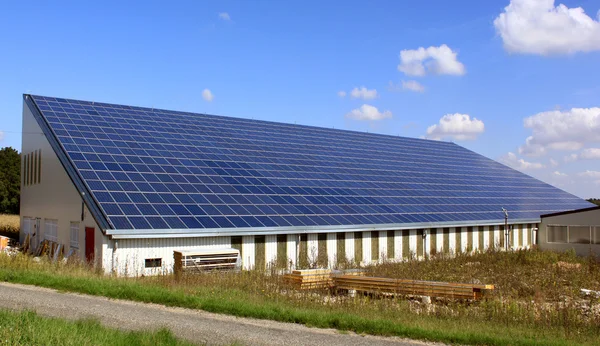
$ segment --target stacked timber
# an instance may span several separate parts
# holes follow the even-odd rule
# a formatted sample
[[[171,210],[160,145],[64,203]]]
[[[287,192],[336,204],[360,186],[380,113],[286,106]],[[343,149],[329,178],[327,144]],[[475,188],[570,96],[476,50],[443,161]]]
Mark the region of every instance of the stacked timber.
[[[334,284],[333,277],[339,275],[346,275],[351,276],[364,275],[364,271],[360,270],[345,270],[345,271],[325,269],[306,269],[302,270],[294,270],[290,273],[283,276],[284,282],[289,284],[296,289],[313,289],[332,288]]]
[[[383,293],[403,295],[424,296],[457,299],[478,300],[483,297],[484,292],[494,289],[494,285],[487,285],[456,283],[415,280],[357,276],[351,275],[337,275],[333,277],[333,284],[338,289],[351,290],[374,293]]]
[[[333,282],[331,275],[331,270],[327,269],[307,269],[303,270],[294,270],[289,274],[284,275],[283,278],[284,282],[297,289],[317,289],[328,288],[332,287]]]

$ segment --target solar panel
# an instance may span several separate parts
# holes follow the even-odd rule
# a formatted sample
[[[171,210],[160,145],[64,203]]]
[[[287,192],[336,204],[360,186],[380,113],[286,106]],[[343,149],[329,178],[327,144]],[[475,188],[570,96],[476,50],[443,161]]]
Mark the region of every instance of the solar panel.
[[[502,207],[509,210],[512,219],[532,219],[546,213],[588,207],[589,203],[577,197],[452,143],[200,114],[36,96],[31,97],[113,229],[189,229],[333,226],[495,220],[503,219]]]

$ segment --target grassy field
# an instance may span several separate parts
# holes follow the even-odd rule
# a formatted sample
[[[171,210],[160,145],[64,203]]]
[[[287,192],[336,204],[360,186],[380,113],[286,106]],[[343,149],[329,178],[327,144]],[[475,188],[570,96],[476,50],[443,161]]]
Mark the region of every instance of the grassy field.
[[[18,235],[20,230],[20,219],[19,215],[0,214],[0,235],[9,237],[14,239],[18,239]]]
[[[331,292],[299,292],[289,289],[281,280],[280,276],[267,272],[245,271],[237,273],[210,273],[199,275],[144,277],[130,279],[98,275],[83,265],[51,263],[47,261],[36,262],[24,255],[0,256],[0,280],[4,281],[36,285],[74,292],[198,309],[231,315],[305,324],[309,326],[331,328],[375,335],[393,335],[411,338],[463,344],[496,345],[598,345],[600,341],[600,301],[595,298],[580,298],[579,288],[600,290],[600,264],[590,259],[579,258],[571,253],[559,254],[538,251],[498,252],[492,251],[471,256],[461,255],[454,258],[439,258],[418,262],[389,263],[366,268],[373,275],[466,282],[472,281],[496,285],[497,289],[487,300],[477,303],[442,301],[427,305],[401,298],[362,296],[353,297],[336,295]]]
[[[5,345],[113,345],[119,345],[127,346],[134,345],[192,345],[175,338],[168,329],[161,329],[157,331],[145,331],[129,332],[103,327],[97,320],[89,320],[69,321],[61,319],[42,317],[33,312],[14,312],[0,309],[0,344]]]

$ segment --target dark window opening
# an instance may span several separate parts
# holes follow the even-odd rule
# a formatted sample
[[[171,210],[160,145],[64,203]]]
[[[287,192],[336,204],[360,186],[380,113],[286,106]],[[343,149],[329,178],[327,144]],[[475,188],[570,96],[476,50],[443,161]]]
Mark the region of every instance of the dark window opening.
[[[162,266],[162,258],[152,258],[148,259],[145,259],[145,268],[157,268]]]

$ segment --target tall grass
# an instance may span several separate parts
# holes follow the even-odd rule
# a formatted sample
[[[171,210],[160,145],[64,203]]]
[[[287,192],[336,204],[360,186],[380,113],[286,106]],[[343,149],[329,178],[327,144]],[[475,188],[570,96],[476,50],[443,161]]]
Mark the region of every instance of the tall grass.
[[[559,254],[538,251],[502,252],[491,252],[471,256],[461,255],[454,258],[438,257],[424,261],[411,261],[400,263],[387,263],[365,268],[370,275],[461,282],[478,282],[496,285],[496,290],[480,303],[445,300],[426,305],[400,297],[381,297],[366,295],[346,296],[327,291],[296,291],[286,286],[275,272],[248,271],[194,275],[123,278],[101,275],[82,265],[52,263],[45,260],[38,263],[25,256],[0,256],[0,280],[44,286],[64,290],[96,295],[198,309],[232,315],[306,324],[310,326],[333,328],[377,335],[394,335],[413,338],[463,344],[518,345],[537,345],[600,344],[600,302],[595,298],[580,298],[579,288],[600,290],[599,264],[594,260],[578,258],[571,253]],[[567,270],[555,264],[560,261],[580,267]]]
[[[103,327],[97,320],[87,319],[76,321],[68,321],[63,319],[42,317],[31,311],[19,312],[13,312],[5,310],[0,310],[0,344],[5,345],[71,345],[75,346],[84,345],[121,345],[125,346],[134,345],[192,345],[186,342],[176,339],[168,329],[161,329],[157,331],[133,331],[127,332]]]
[[[19,215],[0,214],[0,235],[9,237],[14,239],[18,239],[18,235],[20,230],[20,219]]]

